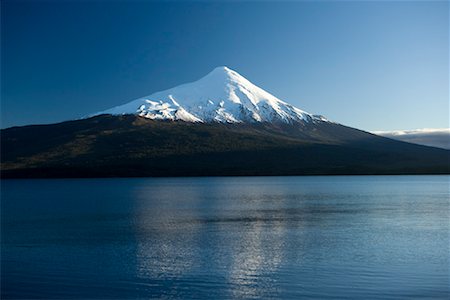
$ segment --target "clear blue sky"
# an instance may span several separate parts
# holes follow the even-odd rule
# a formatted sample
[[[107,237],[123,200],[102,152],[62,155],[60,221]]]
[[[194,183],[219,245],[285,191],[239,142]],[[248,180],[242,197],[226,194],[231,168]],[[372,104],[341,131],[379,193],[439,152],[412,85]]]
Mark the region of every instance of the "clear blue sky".
[[[1,84],[1,127],[37,123],[48,123],[77,118],[168,88],[200,78],[217,66],[226,65],[281,99],[311,113],[322,114],[340,123],[367,130],[380,130],[449,127],[449,1],[343,2],[211,2],[73,1],[23,1],[1,0]]]

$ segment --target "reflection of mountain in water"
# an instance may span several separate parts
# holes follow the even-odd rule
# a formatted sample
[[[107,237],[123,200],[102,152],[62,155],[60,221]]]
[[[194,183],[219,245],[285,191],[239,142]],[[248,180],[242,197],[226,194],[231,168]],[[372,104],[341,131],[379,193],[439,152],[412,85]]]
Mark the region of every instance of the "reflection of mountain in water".
[[[238,179],[227,186],[221,179],[208,178],[200,185],[186,186],[181,179],[170,184],[148,186],[140,189],[137,198],[135,227],[137,243],[136,256],[137,261],[136,272],[143,281],[149,280],[156,285],[174,286],[178,292],[193,285],[200,289],[203,283],[213,281],[219,289],[230,285],[230,297],[236,298],[259,297],[273,297],[277,295],[277,287],[280,283],[275,276],[289,260],[301,265],[306,256],[317,255],[309,253],[310,248],[320,248],[322,244],[340,244],[337,240],[325,234],[328,219],[335,214],[346,215],[345,211],[322,202],[320,196],[308,196],[309,189],[314,187],[305,186],[305,195],[300,197],[288,186],[266,184],[262,185],[240,186]],[[351,217],[354,211],[350,211],[347,215]],[[311,228],[316,228],[311,235]],[[287,252],[289,257],[285,258]]]
[[[214,280],[218,286],[232,285],[232,297],[255,297],[263,295],[275,295],[272,274],[282,261],[282,250],[285,245],[285,226],[282,215],[274,216],[272,211],[268,215],[264,210],[265,201],[260,198],[261,190],[253,190],[254,195],[241,199],[254,209],[241,211],[230,206],[229,198],[239,197],[232,185],[214,185],[214,179],[211,179],[203,194],[198,194],[199,188],[175,184],[170,186],[154,186],[140,190],[136,210],[135,228],[137,241],[136,256],[137,262],[136,273],[143,280],[150,280],[153,284],[178,285],[202,285],[202,273],[205,281]],[[172,201],[173,197],[181,194],[184,198]],[[217,270],[215,274],[210,273],[211,269]],[[194,279],[191,274],[197,274]]]

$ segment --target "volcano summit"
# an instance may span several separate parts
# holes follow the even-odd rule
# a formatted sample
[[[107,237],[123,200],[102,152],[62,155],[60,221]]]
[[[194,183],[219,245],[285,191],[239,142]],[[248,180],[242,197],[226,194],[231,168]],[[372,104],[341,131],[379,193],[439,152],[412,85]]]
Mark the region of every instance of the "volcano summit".
[[[286,123],[326,121],[324,117],[312,115],[277,98],[254,84],[236,72],[223,66],[216,68],[206,76],[197,81],[181,85],[174,88],[159,92],[95,114],[93,115],[106,114],[118,115],[125,114],[135,114],[149,119],[160,120],[178,120],[190,122],[252,123],[257,122]]]

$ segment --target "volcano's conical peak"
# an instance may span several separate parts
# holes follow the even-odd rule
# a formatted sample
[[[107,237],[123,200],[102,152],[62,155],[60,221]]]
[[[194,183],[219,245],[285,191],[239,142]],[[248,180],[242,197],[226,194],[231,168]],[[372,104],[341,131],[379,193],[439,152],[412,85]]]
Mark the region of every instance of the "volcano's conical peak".
[[[317,118],[279,99],[255,85],[234,70],[222,66],[214,69],[204,77],[197,81],[179,86],[144,97],[99,113],[97,114],[136,114],[151,119],[174,120],[181,120],[191,122],[226,122],[230,123],[249,122],[277,122],[290,123],[294,122],[327,121],[323,118]]]
[[[212,80],[213,78],[217,80],[222,80],[222,82],[234,82],[244,84],[250,84],[252,85],[247,79],[235,71],[230,69],[229,68],[225,66],[220,66],[222,67],[217,67],[214,69],[207,75],[203,78],[208,78]]]

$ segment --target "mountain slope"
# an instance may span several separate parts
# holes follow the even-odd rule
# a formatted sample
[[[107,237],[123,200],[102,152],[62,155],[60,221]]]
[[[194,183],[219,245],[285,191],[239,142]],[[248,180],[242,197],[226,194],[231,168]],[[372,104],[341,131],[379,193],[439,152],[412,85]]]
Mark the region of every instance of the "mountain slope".
[[[166,90],[96,114],[89,118],[47,125],[17,127],[1,130],[1,173],[3,177],[46,177],[141,176],[295,175],[316,174],[437,174],[450,172],[450,151],[395,141],[332,122],[320,116],[314,116],[279,99],[256,86],[236,72],[220,66],[198,81]]]
[[[57,177],[164,176],[271,175],[340,174],[437,174],[450,172],[450,151],[399,142],[333,123],[326,122],[298,125],[264,123],[234,124],[212,123],[207,124],[176,121],[157,121],[133,115],[114,116],[102,115],[91,118],[48,125],[40,125],[10,128],[1,131],[2,177]]]
[[[328,120],[320,116],[314,116],[279,99],[255,85],[236,72],[226,67],[218,67],[204,77],[195,82],[184,84],[168,90],[162,91],[92,115],[111,114],[115,115],[128,114],[137,114],[146,118],[158,120],[180,120],[188,122],[211,122],[234,123],[277,122],[284,123],[307,122],[324,122]]]

